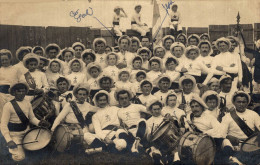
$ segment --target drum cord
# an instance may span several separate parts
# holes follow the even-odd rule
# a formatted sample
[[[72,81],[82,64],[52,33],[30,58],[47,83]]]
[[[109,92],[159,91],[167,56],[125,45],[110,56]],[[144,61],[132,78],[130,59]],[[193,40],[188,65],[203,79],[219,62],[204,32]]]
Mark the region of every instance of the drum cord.
[[[51,155],[52,156],[55,152],[61,143],[66,133],[67,133],[69,132],[65,132],[62,137],[59,143],[52,152]]]

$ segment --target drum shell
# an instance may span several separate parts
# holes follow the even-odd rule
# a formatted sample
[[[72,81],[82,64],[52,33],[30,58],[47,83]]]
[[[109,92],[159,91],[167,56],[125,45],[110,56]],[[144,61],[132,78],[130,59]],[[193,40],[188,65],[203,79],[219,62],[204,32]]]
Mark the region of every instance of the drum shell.
[[[57,127],[53,134],[55,140],[55,144],[54,146],[57,151],[60,152],[69,151],[72,146],[81,145],[83,144],[84,138],[83,132],[81,127],[77,124],[62,124],[58,126]]]
[[[184,134],[180,140],[180,141],[178,149],[178,153],[181,161],[191,164],[207,165],[211,164],[214,160],[215,155],[216,151],[216,148],[214,140],[210,136],[197,133],[189,132],[188,132]],[[204,149],[201,153],[202,154],[210,154],[205,156],[204,155],[198,156],[199,148],[202,148],[203,144],[202,143],[203,141],[205,145],[204,146],[208,146],[208,150]],[[208,156],[210,157],[205,157]]]
[[[257,146],[260,144],[256,144],[256,140],[258,137],[256,136],[260,136],[260,135],[259,131],[258,133],[256,133],[251,136],[242,143],[240,151],[241,151],[243,155],[252,157],[253,156],[258,155],[259,157],[260,153],[260,147]],[[259,141],[258,139],[258,143],[260,143]],[[257,147],[252,146],[255,145]],[[252,144],[254,145],[250,145],[251,144]]]

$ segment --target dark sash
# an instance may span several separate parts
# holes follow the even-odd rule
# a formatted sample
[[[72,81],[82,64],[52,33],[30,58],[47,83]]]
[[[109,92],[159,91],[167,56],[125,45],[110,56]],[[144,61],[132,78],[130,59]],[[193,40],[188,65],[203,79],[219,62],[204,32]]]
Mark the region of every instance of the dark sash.
[[[113,22],[113,25],[119,25],[119,22]]]
[[[21,124],[13,123],[8,123],[8,127],[9,131],[24,131],[27,127],[29,123],[29,119],[27,118],[23,112],[20,107],[14,99],[10,101],[17,115],[21,121],[22,122]]]
[[[231,110],[230,114],[233,119],[244,133],[249,137],[254,134],[254,131],[244,122],[246,121],[244,121],[239,117],[235,111],[236,110],[232,111]]]
[[[36,89],[36,84],[33,78],[30,73],[31,72],[28,72],[24,74],[26,81],[30,88],[35,89]]]
[[[82,128],[84,128],[86,126],[85,121],[82,114],[79,109],[77,105],[74,101],[71,101],[70,104],[71,107],[79,123]]]
[[[132,21],[131,24],[132,25],[133,24],[137,24],[137,22],[136,21]]]

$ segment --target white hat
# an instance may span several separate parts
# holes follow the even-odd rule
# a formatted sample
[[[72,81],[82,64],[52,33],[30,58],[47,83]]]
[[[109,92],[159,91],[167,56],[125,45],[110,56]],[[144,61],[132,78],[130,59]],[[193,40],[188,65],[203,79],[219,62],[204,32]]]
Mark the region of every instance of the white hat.
[[[185,51],[185,55],[187,58],[188,53],[192,50],[198,51],[197,52],[199,56],[200,49],[199,51],[199,48],[197,46],[191,45],[187,47]]]
[[[162,107],[164,105],[162,103],[159,99],[155,98],[150,99],[152,100],[148,100],[147,105],[146,104],[147,111],[150,111],[150,107],[155,103],[157,103],[157,102],[161,104]]]
[[[189,75],[185,75],[181,77],[180,77],[179,81],[179,85],[180,89],[183,89],[182,82],[185,80],[191,80],[193,83],[193,90],[196,86],[196,80],[193,76]]]
[[[194,96],[193,94],[190,102],[190,105],[192,101],[195,101],[199,103],[200,105],[204,107],[204,110],[209,108],[208,107],[206,104],[202,99],[202,97],[201,99],[198,95],[194,94]]]
[[[100,71],[101,74],[102,70],[102,69],[100,65],[94,62],[92,62],[88,64],[87,69],[88,74],[90,74],[90,69],[94,67],[98,68]]]
[[[47,70],[49,71],[47,72],[52,72],[50,69],[51,65],[53,62],[57,62],[60,66],[60,70],[59,73],[62,73],[64,68],[64,67],[62,62],[64,62],[58,59],[53,59],[51,60],[50,60]]]
[[[27,69],[26,62],[30,59],[35,59],[36,60],[38,64],[36,65],[38,66],[40,62],[40,60],[39,56],[35,55],[37,54],[31,53],[29,53],[25,55],[23,59],[23,63],[24,67],[26,67]]]
[[[118,39],[118,43],[120,43],[122,39],[127,39],[128,41],[128,45],[132,44],[131,43],[131,40],[129,36],[127,35],[123,35]]]
[[[61,49],[60,48],[56,43],[50,43],[52,44],[48,44],[45,49],[46,54],[48,52],[50,48],[55,48],[59,51],[57,51],[57,56],[59,54]]]
[[[232,97],[232,102],[234,105],[234,97],[240,94],[244,94],[248,99],[248,101],[247,105],[250,103],[251,99],[250,95],[247,93],[243,91],[238,91],[234,92],[234,93]]]
[[[126,89],[121,88],[117,88],[114,94],[115,99],[118,101],[117,97],[119,92],[122,91],[126,91],[129,95],[131,100],[133,98],[133,94],[130,90],[125,88]]]
[[[162,59],[160,58],[155,56],[151,58],[150,59],[148,65],[148,69],[151,70],[151,68],[150,61],[154,60],[158,60],[160,64],[159,63],[160,67],[160,69],[161,71],[163,66]]]
[[[220,84],[224,79],[230,78],[232,81],[232,77],[230,75],[226,74],[225,74],[221,76],[219,80]]]
[[[220,37],[222,38],[217,39],[215,43],[215,47],[219,50],[219,45],[218,47],[219,42],[226,42],[224,43],[228,44],[228,49],[230,49],[231,45],[231,44],[230,40],[224,37]]]
[[[211,51],[211,43],[207,40],[201,40],[198,45],[198,48],[200,48],[202,44],[208,44]]]
[[[163,73],[164,74],[159,75],[157,79],[156,77],[155,83],[156,82],[157,87],[159,87],[159,83],[161,79],[166,78],[170,81],[169,86],[170,88],[171,84],[171,79],[167,74]]]
[[[210,38],[210,37],[208,33],[204,33],[200,35],[200,40],[203,36],[207,36],[209,40]]]
[[[208,85],[214,82],[220,83],[219,79],[218,79],[214,77],[213,77],[208,81],[207,85]]]
[[[165,62],[166,65],[166,62],[169,60],[167,59],[172,59],[176,60],[177,65],[179,65],[179,61],[176,57],[172,56],[173,57],[168,57]]]
[[[206,91],[205,93],[203,93],[202,97],[201,97],[204,102],[206,103],[206,98],[211,95],[215,95],[217,98],[218,105],[217,106],[221,105],[220,104],[220,100],[221,102],[219,94],[215,91],[211,90]]]
[[[133,41],[137,41],[139,46],[141,46],[141,42],[140,42],[139,38],[138,38],[134,36],[132,37],[131,38],[131,44]]]
[[[173,49],[176,47],[181,47],[183,51],[184,52],[186,48],[181,42],[175,42],[171,45],[170,50],[171,54],[173,54]]]
[[[101,90],[99,91],[94,95],[93,100],[95,106],[97,106],[97,102],[96,98],[98,94],[102,93],[106,95],[107,95],[108,100],[108,104],[110,104],[110,96],[108,92],[104,90]]]
[[[160,48],[164,50],[164,55],[166,52],[166,51],[164,47],[159,45],[155,45],[157,46],[154,46],[153,51],[154,56],[156,51],[159,47]]]
[[[26,89],[26,93],[28,93],[29,89],[29,87],[27,83],[25,82],[15,82],[17,83],[13,83],[10,85],[9,92],[13,97],[14,95],[14,90],[13,90],[16,86],[20,85],[24,85]]]
[[[105,77],[110,79],[111,81],[111,86],[113,86],[114,82],[113,78],[111,76],[107,75],[103,75],[99,77],[98,82],[99,87],[101,83],[101,81],[104,77],[105,79]]]
[[[200,37],[196,34],[191,34],[188,38],[187,40],[189,41],[190,39],[195,37],[199,43],[200,41]]]
[[[81,60],[80,60],[76,58],[75,58],[71,60],[70,60],[68,64],[70,71],[71,69],[71,65],[74,64],[72,63],[76,61],[79,62],[79,63],[81,67],[79,72],[81,72],[83,70],[83,66],[84,66]]]
[[[81,83],[77,84],[77,85],[73,87],[73,94],[75,97],[79,89],[83,89],[87,90],[88,95],[90,90],[90,89],[87,83]]]
[[[177,99],[178,97],[178,95],[172,90],[170,90],[167,94],[166,98],[165,96],[165,101],[164,106],[165,104],[167,107],[168,103],[167,105],[168,97],[172,95],[176,96]]]
[[[175,41],[175,37],[171,35],[167,35],[163,37],[162,40],[163,45],[166,39],[172,39],[174,43]]]
[[[23,51],[28,51],[29,54],[30,52],[31,51],[27,48],[29,47],[23,46],[19,48],[18,48],[16,52],[16,57],[18,61],[19,59],[20,53]]]
[[[93,54],[94,60],[95,62],[96,58],[95,51],[91,49],[84,49],[86,50],[82,51],[81,56],[82,60],[85,56],[85,54]]]
[[[41,49],[44,55],[45,53],[45,51],[43,47],[41,46],[35,46],[34,48],[33,46],[32,53],[34,53],[38,50]]]
[[[148,53],[149,57],[147,58],[150,58],[152,54],[152,52],[150,51],[151,50],[146,47],[142,47],[137,50],[137,55],[140,55],[140,53],[142,50],[146,50]]]
[[[55,86],[58,90],[58,80],[61,79],[61,78],[66,80],[68,84],[68,89],[70,89],[71,85],[71,81],[65,77],[64,76],[60,76],[58,79],[57,78],[55,82]]]
[[[149,83],[153,89],[153,85],[151,81],[147,79],[145,79],[140,82],[140,87],[145,83]]]
[[[12,59],[13,57],[11,51],[7,49],[1,49],[0,51],[0,55],[7,54],[9,59]]]
[[[93,42],[93,49],[95,50],[96,47],[95,46],[96,43],[100,41],[104,43],[106,46],[106,40],[103,38],[95,38]]]
[[[73,48],[72,47],[68,47],[68,48],[63,49],[61,54],[63,58],[65,56],[63,55],[67,52],[71,52],[74,57],[75,53],[75,52]]]
[[[83,50],[85,49],[85,45],[80,42],[77,42],[73,43],[72,47],[74,50],[76,46],[81,46]]]

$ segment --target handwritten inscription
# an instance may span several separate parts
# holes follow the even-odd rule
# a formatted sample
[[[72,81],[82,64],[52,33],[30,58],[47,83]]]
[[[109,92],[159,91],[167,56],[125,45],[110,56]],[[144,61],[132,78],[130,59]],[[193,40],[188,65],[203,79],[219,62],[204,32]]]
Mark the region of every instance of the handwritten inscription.
[[[162,4],[163,8],[165,9],[167,14],[169,14],[168,11],[169,8],[170,10],[170,6],[175,2],[171,0],[166,4]]]
[[[81,22],[81,20],[85,18],[87,16],[92,16],[93,14],[93,10],[90,6],[84,13],[79,13],[79,9],[78,9],[75,11],[70,11],[70,16],[74,18],[77,22]]]

